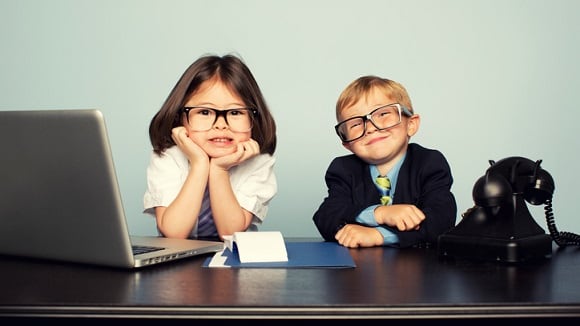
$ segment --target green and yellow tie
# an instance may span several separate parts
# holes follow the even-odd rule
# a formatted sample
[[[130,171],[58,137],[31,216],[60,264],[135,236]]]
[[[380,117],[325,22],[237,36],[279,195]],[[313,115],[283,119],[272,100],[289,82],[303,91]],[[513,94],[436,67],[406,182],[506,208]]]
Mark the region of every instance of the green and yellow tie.
[[[382,193],[382,195],[380,199],[382,205],[387,205],[390,203],[391,199],[390,194],[391,184],[390,180],[386,177],[378,176],[375,180],[375,181],[379,187]]]

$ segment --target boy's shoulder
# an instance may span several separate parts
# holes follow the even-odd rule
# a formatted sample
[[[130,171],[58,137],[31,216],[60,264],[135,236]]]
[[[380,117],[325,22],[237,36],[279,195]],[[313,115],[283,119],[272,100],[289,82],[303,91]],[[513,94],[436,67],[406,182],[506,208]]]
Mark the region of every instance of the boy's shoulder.
[[[409,143],[408,146],[407,151],[407,155],[411,154],[430,155],[444,155],[438,150],[433,148],[429,148],[424,146],[417,143]]]
[[[428,148],[424,146],[417,143],[409,143],[408,146],[407,152],[414,151],[431,151],[435,149]]]
[[[354,154],[350,153],[352,154],[347,154],[333,158],[332,162],[347,162],[351,164],[366,164],[364,161]]]
[[[358,171],[359,169],[368,167],[368,163],[364,162],[364,161],[354,154],[345,154],[347,155],[338,156],[333,158],[329,166],[329,170],[339,169],[337,170],[354,171]]]
[[[410,143],[407,150],[407,155],[404,164],[412,164],[413,166],[422,165],[432,165],[447,164],[447,160],[443,153],[436,149],[425,147],[419,144],[415,143]]]

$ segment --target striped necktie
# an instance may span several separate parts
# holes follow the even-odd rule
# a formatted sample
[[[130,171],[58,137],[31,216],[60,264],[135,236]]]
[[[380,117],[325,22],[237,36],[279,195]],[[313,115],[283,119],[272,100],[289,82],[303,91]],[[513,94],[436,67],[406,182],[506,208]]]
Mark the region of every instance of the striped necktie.
[[[206,237],[217,236],[217,230],[213,220],[213,217],[210,204],[209,193],[208,189],[206,188],[203,199],[202,204],[198,218],[197,234],[195,235],[198,237]]]
[[[382,205],[387,205],[390,203],[391,199],[390,194],[391,184],[390,180],[386,177],[378,176],[375,180],[375,181],[378,186],[378,187],[382,194],[380,200]]]

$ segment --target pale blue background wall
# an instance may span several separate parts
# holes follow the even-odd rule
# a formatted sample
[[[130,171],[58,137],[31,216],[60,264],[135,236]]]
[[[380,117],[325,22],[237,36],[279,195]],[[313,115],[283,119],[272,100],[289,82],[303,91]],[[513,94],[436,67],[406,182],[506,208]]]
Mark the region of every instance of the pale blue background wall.
[[[471,190],[476,179],[483,175],[489,161],[517,155],[540,160],[555,180],[554,212],[559,229],[580,233],[577,193],[580,141],[577,134],[580,120],[580,0],[506,0],[308,1],[300,0],[284,1],[68,0],[0,0],[0,109],[100,108],[106,117],[130,230],[136,234],[155,234],[153,219],[141,213],[149,148],[147,125],[187,65],[205,53],[239,53],[256,75],[279,126],[276,171],[280,186],[262,230],[280,230],[286,236],[319,236],[311,218],[326,192],[323,177],[331,158],[345,153],[333,131],[335,101],[341,90],[352,80],[364,74],[376,74],[402,82],[408,89],[417,112],[422,115],[422,126],[414,141],[442,150],[452,166],[460,214],[472,205]],[[543,210],[532,207],[536,220],[545,228]]]

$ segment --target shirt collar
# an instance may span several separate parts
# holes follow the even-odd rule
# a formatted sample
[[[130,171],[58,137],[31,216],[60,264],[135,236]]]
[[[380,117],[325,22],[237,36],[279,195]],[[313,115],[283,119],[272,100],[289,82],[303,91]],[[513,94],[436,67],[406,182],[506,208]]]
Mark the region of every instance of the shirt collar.
[[[391,191],[390,189],[391,194],[394,194],[396,189],[396,183],[400,169],[401,166],[406,156],[406,152],[393,167],[387,174],[386,176],[391,182]],[[380,175],[377,166],[373,164],[370,164],[369,167],[371,179],[373,180],[373,184],[375,178]]]

